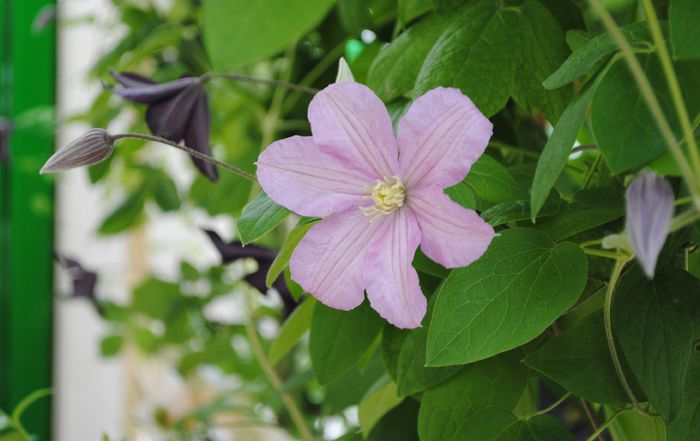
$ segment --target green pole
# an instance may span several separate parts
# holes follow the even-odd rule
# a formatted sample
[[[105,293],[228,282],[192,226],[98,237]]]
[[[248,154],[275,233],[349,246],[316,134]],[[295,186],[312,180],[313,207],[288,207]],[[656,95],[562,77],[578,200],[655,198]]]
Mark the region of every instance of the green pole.
[[[53,4],[55,0],[0,0],[3,10],[0,21],[3,33],[3,50],[2,69],[5,77],[0,90],[7,109],[1,109],[14,122],[22,115],[23,124],[15,126],[9,139],[10,163],[5,165],[0,190],[2,197],[2,261],[0,265],[3,274],[0,283],[0,324],[1,330],[0,345],[0,407],[10,409],[31,391],[51,386],[52,322],[53,284],[52,279],[53,217],[53,186],[51,180],[38,174],[40,167],[53,150],[54,145],[53,132],[38,124],[32,124],[27,115],[39,109],[53,109],[55,102],[55,28],[52,22],[42,29],[33,29],[32,24],[43,8]],[[50,440],[50,400],[41,400],[29,409],[23,419],[26,428],[41,440]]]

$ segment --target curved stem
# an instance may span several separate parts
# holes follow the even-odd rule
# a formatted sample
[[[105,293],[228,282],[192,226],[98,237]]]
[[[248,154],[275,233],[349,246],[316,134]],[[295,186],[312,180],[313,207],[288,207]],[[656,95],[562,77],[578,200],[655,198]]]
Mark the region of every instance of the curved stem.
[[[317,441],[306,423],[302,413],[293,399],[283,388],[283,383],[275,371],[268,359],[263,348],[251,317],[246,321],[246,332],[252,348],[253,353],[265,376],[274,390],[279,393],[282,402],[289,415],[300,434],[305,441]]]
[[[614,413],[611,417],[598,427],[598,429],[585,441],[593,441],[603,433],[617,417],[621,413],[627,409],[620,409]]]
[[[697,205],[700,205],[700,191],[697,180],[687,162],[656,96],[631,46],[622,33],[612,17],[603,7],[601,0],[587,0],[590,4],[619,48],[636,82],[649,109],[657,124],[666,144],[687,183]]]
[[[620,253],[608,251],[599,250],[587,248],[582,248],[583,252],[587,254],[602,257],[604,257],[616,260],[623,258],[623,257]]]
[[[617,352],[612,330],[611,315],[613,297],[616,285],[621,274],[622,270],[629,259],[627,258],[622,258],[617,260],[613,269],[605,296],[604,311],[604,321],[606,337],[610,354],[618,377],[622,386],[635,409],[642,411],[638,401],[625,376],[619,356]],[[602,428],[607,427],[604,423]]]
[[[529,415],[525,416],[525,420],[530,418],[548,413],[557,407],[561,404],[567,399],[571,396],[571,392],[568,392],[551,405],[546,408],[533,413]]]
[[[674,232],[688,225],[700,220],[700,212],[694,209],[690,209],[680,214],[673,219],[670,227],[668,232]]]
[[[651,31],[671,94],[680,122],[684,137],[690,151],[690,156],[696,176],[700,176],[700,158],[691,122],[683,98],[678,79],[669,54],[668,48],[662,33],[660,24],[651,0],[642,0]]]
[[[211,156],[185,146],[157,136],[137,133],[121,133],[119,134],[111,135],[112,139],[115,140],[127,138],[132,138],[155,142],[167,145],[183,151],[197,158],[220,167],[232,173],[254,182],[257,182],[256,176],[239,168],[219,160]]]
[[[256,83],[274,86],[294,90],[312,95],[316,94],[319,90],[306,85],[271,79],[253,77],[245,75],[233,73],[219,73],[214,72],[205,74],[200,77],[204,82],[212,78],[222,78],[242,82]]]

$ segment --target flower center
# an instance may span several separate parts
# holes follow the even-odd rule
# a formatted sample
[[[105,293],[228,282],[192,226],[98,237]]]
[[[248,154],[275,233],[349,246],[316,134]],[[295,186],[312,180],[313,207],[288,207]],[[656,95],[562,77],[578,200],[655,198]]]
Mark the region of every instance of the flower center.
[[[386,215],[391,213],[404,205],[406,187],[396,175],[390,178],[386,177],[382,180],[378,180],[374,186],[365,186],[371,194],[364,197],[368,199],[373,199],[374,205],[360,207],[366,216],[370,216],[370,222],[372,222],[382,215]]]

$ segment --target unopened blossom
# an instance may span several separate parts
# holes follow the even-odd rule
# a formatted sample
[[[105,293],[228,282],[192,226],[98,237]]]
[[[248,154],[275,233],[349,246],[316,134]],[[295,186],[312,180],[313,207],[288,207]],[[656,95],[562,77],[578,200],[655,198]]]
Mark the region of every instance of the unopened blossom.
[[[630,183],[626,193],[627,204],[626,227],[629,240],[632,248],[645,273],[649,279],[653,279],[658,257],[664,244],[670,228],[674,210],[673,206],[674,196],[672,188],[668,181],[653,172],[645,172]]]
[[[206,91],[200,78],[194,77],[184,77],[174,81],[158,84],[149,79],[133,73],[111,73],[122,88],[111,88],[112,92],[130,101],[147,105],[146,120],[149,128],[154,135],[162,137],[174,142],[183,142],[187,147],[209,155],[211,151],[209,143],[210,115]],[[212,181],[217,180],[218,176],[215,166],[199,159],[192,157],[192,161],[201,172]]]
[[[416,99],[399,123],[395,138],[389,115],[384,105],[369,88],[354,82],[332,84],[314,96],[308,111],[312,136],[295,136],[272,143],[259,157],[257,174],[260,184],[270,198],[300,215],[324,218],[310,229],[293,253],[290,264],[292,278],[321,302],[335,309],[350,310],[363,303],[365,290],[372,307],[396,327],[411,328],[419,326],[426,312],[426,303],[412,261],[418,245],[429,258],[449,268],[468,265],[484,253],[494,236],[494,230],[474,212],[454,203],[442,190],[462,181],[472,165],[484,151],[492,132],[492,125],[458,89],[437,88]]]
[[[111,135],[102,129],[91,129],[80,137],[60,149],[53,154],[41,169],[40,173],[50,173],[59,172],[78,167],[95,164],[102,161],[112,154],[114,147],[114,141]]]

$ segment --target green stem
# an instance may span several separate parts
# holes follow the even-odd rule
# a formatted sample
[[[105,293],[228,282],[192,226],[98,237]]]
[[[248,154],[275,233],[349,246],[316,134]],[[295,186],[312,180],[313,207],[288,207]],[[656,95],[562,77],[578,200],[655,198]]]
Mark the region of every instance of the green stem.
[[[283,388],[283,383],[275,371],[268,359],[263,348],[251,317],[251,319],[246,320],[246,331],[253,353],[265,376],[272,387],[280,396],[282,402],[289,415],[304,441],[317,441],[306,423],[302,413],[293,399]]]
[[[578,245],[583,248],[594,245],[598,245],[602,243],[604,241],[601,239],[594,239],[596,240],[591,240],[582,242]]]
[[[110,135],[114,141],[126,138],[135,138],[167,145],[185,152],[197,158],[209,163],[214,164],[232,173],[254,182],[257,182],[256,176],[239,168],[219,160],[211,156],[185,146],[157,136],[137,133],[120,133],[122,134]]]
[[[700,176],[700,157],[688,112],[682,94],[678,79],[669,53],[668,48],[662,33],[660,24],[651,0],[642,0],[651,31],[671,94],[681,125],[684,137],[690,151],[690,156],[696,176]]]
[[[628,256],[623,255],[618,252],[606,251],[587,248],[581,248],[586,254],[618,260],[622,258],[626,258]]]
[[[621,413],[627,409],[620,409],[614,413],[611,417],[598,427],[598,429],[585,441],[593,441],[603,433],[612,423],[617,417]]]
[[[605,295],[604,312],[604,321],[606,337],[610,354],[618,377],[622,386],[635,409],[642,411],[638,401],[628,382],[624,373],[614,340],[612,328],[612,323],[611,314],[614,291],[622,271],[629,258],[622,258],[617,260],[613,269]],[[603,428],[607,426],[603,424]]]
[[[233,73],[217,73],[214,72],[205,74],[200,77],[204,82],[212,78],[223,78],[236,81],[263,84],[293,90],[312,95],[316,94],[319,90],[306,85],[271,79],[259,78]]]
[[[536,416],[542,415],[548,413],[553,410],[565,401],[571,396],[571,392],[568,392],[555,402],[551,405],[546,408],[533,413],[529,415],[525,416],[525,419],[529,419]]]
[[[696,178],[688,165],[681,149],[666,118],[657,98],[631,46],[622,33],[612,17],[603,6],[601,0],[587,0],[601,20],[620,50],[637,84],[648,107],[658,126],[667,146],[687,183],[696,203],[700,205],[700,192]]]
[[[700,211],[695,209],[691,209],[684,212],[677,216],[673,219],[670,227],[669,232],[674,232],[688,225],[700,220]]]

